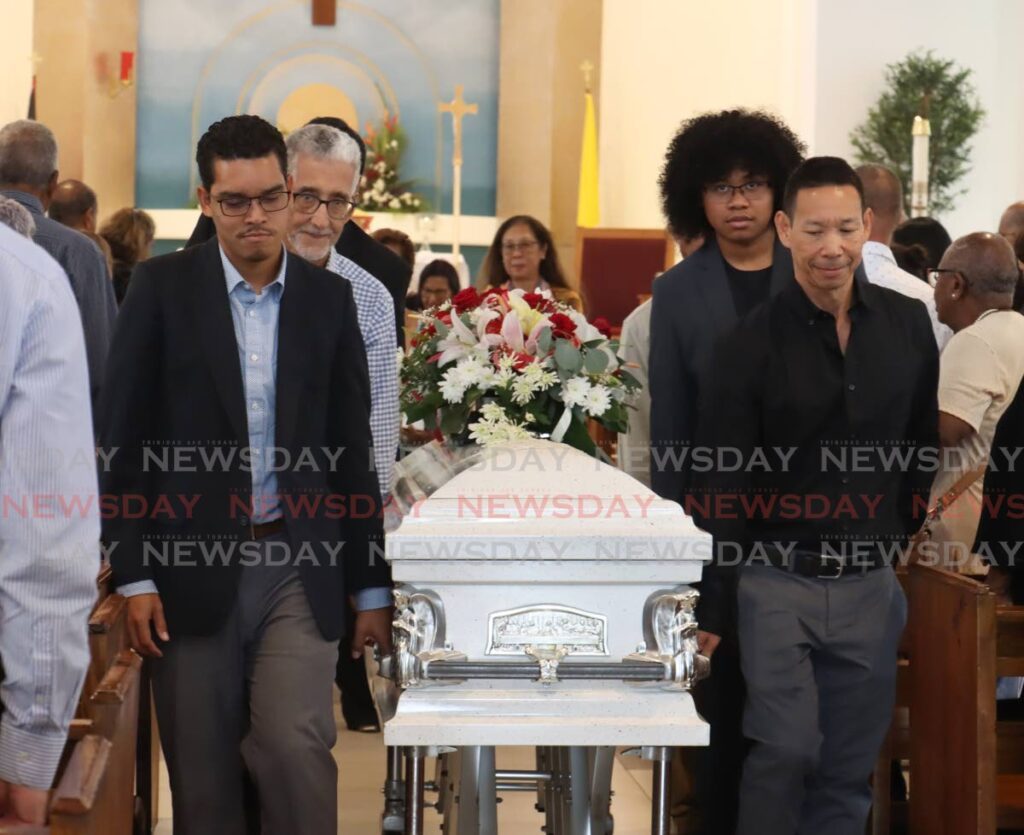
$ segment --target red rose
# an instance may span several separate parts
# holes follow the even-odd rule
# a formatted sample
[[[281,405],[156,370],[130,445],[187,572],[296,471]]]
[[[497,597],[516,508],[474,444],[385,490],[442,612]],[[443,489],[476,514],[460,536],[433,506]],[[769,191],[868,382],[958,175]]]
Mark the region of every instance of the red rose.
[[[523,297],[523,301],[529,305],[532,309],[539,310],[545,301],[545,297],[538,293],[526,293]]]
[[[468,310],[474,309],[480,305],[481,299],[475,288],[470,287],[462,290],[453,297],[452,304],[456,312],[460,314]]]
[[[610,323],[608,321],[605,317],[597,317],[590,323],[607,338],[611,338],[612,334]]]
[[[485,325],[485,334],[500,334],[503,323],[503,317],[499,316],[492,319]]]
[[[556,312],[548,316],[552,326],[552,336],[556,338],[571,338],[576,330],[576,326],[572,319],[565,313]]]

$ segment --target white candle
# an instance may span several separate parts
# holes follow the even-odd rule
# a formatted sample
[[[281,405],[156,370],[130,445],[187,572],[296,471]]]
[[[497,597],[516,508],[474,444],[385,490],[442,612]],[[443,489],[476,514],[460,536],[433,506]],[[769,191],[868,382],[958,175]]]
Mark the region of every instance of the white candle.
[[[924,216],[928,214],[928,175],[929,157],[930,125],[928,120],[917,115],[914,120],[912,132],[912,180],[911,213],[913,217]]]

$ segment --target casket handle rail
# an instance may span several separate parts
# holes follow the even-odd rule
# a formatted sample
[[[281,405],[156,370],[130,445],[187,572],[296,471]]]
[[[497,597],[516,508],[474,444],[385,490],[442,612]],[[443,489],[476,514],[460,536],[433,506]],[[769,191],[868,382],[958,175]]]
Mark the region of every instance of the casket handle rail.
[[[528,679],[551,685],[560,680],[612,680],[638,682],[663,682],[673,689],[688,690],[709,672],[709,660],[698,652],[694,611],[699,594],[689,587],[661,590],[650,595],[645,604],[643,618],[645,640],[634,653],[619,661],[562,661],[570,651],[564,646],[527,646],[524,653],[534,660],[469,661],[465,654],[455,651],[445,640],[445,623],[443,603],[435,593],[406,586],[395,588],[396,614],[393,626],[394,654],[381,659],[380,674],[394,680],[400,689],[434,683],[449,683],[471,679]]]

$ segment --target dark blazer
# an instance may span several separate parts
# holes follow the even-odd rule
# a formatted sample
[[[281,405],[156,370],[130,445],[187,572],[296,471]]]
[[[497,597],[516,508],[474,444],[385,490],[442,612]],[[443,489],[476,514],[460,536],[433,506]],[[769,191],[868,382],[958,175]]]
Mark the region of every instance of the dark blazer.
[[[651,398],[651,486],[661,497],[682,503],[686,489],[686,469],[682,457],[693,442],[697,428],[700,379],[707,369],[715,343],[736,326],[738,320],[722,256],[713,236],[697,251],[654,281],[651,320],[648,387]],[[774,294],[794,279],[790,251],[776,239],[773,257],[770,294]]]
[[[1024,566],[1019,553],[1014,561],[1009,558],[1010,550],[1024,539],[1024,521],[1020,511],[1024,481],[1021,474],[1022,460],[1018,457],[1014,466],[1008,466],[1016,452],[1024,447],[1024,384],[1021,384],[1013,401],[998,421],[992,445],[992,459],[996,465],[987,470],[984,477],[984,492],[987,503],[983,507],[973,551],[991,554],[994,563],[1010,571],[1013,579],[1011,589],[1015,604],[1024,603]]]
[[[396,319],[396,340],[398,345],[404,347],[404,324],[405,300],[411,280],[411,267],[400,257],[387,247],[377,242],[356,223],[347,222],[335,248],[342,255],[351,260],[375,277],[386,288],[393,299]],[[201,215],[186,245],[189,248],[205,242],[216,235],[211,218]]]
[[[118,450],[102,474],[103,494],[131,504],[132,513],[106,511],[102,529],[117,585],[153,579],[161,595],[171,634],[211,634],[221,625],[233,606],[242,566],[253,558],[248,511],[252,490],[242,372],[217,239],[203,245],[145,261],[137,267],[118,318],[100,410],[101,445]],[[379,491],[371,468],[370,399],[366,360],[349,282],[289,255],[279,313],[275,444],[295,463],[277,473],[288,536],[305,590],[321,633],[329,640],[341,637],[345,596],[365,588],[390,585],[389,571],[374,547],[380,540]],[[165,497],[163,513],[155,512],[159,498]]]

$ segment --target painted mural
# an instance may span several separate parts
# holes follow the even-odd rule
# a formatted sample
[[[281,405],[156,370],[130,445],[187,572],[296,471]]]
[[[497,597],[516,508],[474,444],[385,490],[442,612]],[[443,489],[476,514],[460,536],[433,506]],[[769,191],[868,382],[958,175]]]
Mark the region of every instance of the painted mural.
[[[249,112],[263,116],[287,133],[317,115],[338,115],[362,131],[379,130],[385,119],[396,117],[407,138],[400,171],[402,179],[412,182],[434,212],[451,211],[451,122],[437,112],[437,104],[452,98],[456,84],[464,84],[466,100],[479,104],[479,114],[464,120],[463,213],[494,214],[497,129],[499,0],[338,0],[334,26],[313,26],[311,0],[236,0],[144,0],[140,5],[138,93],[137,204],[153,208],[181,208],[194,205],[197,174],[193,160],[195,144],[207,125],[226,115]]]

